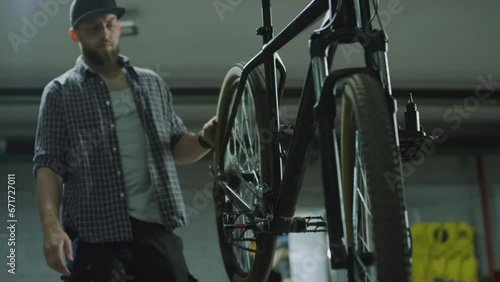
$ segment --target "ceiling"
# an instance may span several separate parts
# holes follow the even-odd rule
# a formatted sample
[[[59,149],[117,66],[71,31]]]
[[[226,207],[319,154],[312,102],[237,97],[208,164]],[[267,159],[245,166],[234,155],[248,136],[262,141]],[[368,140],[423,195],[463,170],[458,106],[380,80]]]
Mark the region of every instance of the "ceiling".
[[[482,78],[500,82],[500,35],[498,37],[500,1],[496,0],[418,0],[380,0],[380,15],[389,37],[389,58],[394,88],[461,89],[475,89]],[[121,38],[121,51],[136,65],[156,70],[173,87],[202,88],[219,86],[225,73],[232,64],[250,59],[261,47],[261,38],[255,35],[255,29],[260,26],[260,1],[250,0],[211,0],[205,1],[183,0],[166,1],[154,0],[143,1],[117,0],[118,3],[131,11],[125,19],[136,21],[140,35]],[[80,48],[67,37],[69,0],[2,0],[0,4],[0,34],[4,37],[0,42],[0,88],[38,88],[74,65]],[[308,62],[307,41],[311,28],[279,52],[288,70],[288,87],[301,86]],[[272,0],[274,26],[276,34],[310,2],[304,0]],[[337,66],[360,65],[359,49],[354,46],[346,46],[337,53]],[[26,23],[38,23],[36,30],[26,34]],[[12,43],[12,37],[23,38],[21,43]],[[50,9],[44,9],[40,3],[51,3]],[[215,6],[228,8],[218,11]]]

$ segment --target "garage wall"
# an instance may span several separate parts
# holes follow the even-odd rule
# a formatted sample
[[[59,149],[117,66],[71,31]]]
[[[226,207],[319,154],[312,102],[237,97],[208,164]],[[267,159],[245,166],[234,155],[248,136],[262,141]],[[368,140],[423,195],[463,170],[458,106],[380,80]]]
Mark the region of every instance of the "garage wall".
[[[480,263],[480,273],[484,275],[488,273],[485,231],[484,227],[475,156],[456,156],[431,156],[407,178],[407,204],[411,223],[426,221],[464,221],[474,226],[476,249]],[[484,170],[488,192],[489,207],[495,258],[496,262],[496,269],[500,269],[500,211],[499,207],[500,199],[500,155],[483,157]]]
[[[488,267],[486,247],[486,238],[483,219],[476,164],[476,155],[464,149],[461,153],[445,154],[440,152],[446,148],[438,149],[427,157],[420,164],[405,167],[405,186],[407,205],[410,223],[434,221],[464,221],[472,225],[475,231],[475,248],[479,265],[479,272],[481,276],[488,275]],[[495,259],[496,263],[495,269],[500,269],[500,154],[483,156],[484,173],[488,190],[489,208]],[[304,179],[304,187],[299,200],[300,204],[309,208],[313,208],[317,205],[322,205],[323,199],[319,161],[308,166],[308,170]]]

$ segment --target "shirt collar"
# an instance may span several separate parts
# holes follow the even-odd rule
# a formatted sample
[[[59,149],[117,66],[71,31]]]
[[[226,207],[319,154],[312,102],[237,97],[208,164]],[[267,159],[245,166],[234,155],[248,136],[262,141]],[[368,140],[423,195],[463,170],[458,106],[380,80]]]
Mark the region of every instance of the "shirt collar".
[[[91,70],[85,62],[82,55],[79,55],[76,61],[75,67],[76,71],[80,76],[80,82],[82,82],[88,77],[93,77],[97,75],[97,73]],[[135,72],[132,66],[131,66],[129,58],[125,55],[119,54],[118,57],[118,62],[121,66],[126,68],[127,72],[132,73],[130,74],[135,74]]]

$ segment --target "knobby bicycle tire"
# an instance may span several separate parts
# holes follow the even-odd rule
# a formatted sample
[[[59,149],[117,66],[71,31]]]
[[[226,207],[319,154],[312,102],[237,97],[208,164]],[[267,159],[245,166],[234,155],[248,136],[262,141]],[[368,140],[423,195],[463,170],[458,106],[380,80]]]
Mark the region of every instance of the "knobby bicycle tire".
[[[223,226],[224,217],[231,208],[232,204],[223,193],[214,194],[216,221],[216,225],[221,253],[227,274],[231,282],[259,282],[266,281],[271,269],[276,241],[276,235],[268,235],[264,234],[256,236],[255,244],[257,252],[253,253],[251,265],[249,270],[243,270],[237,261],[234,246],[228,242]],[[234,66],[227,72],[222,85],[217,106],[217,121],[215,136],[214,157],[213,170],[216,175],[221,172],[225,172],[229,165],[221,154],[221,146],[223,135],[228,125],[228,119],[242,72],[244,64],[242,63]],[[262,144],[262,136],[264,125],[270,123],[265,121],[262,111],[266,108],[264,103],[265,93],[265,81],[260,71],[256,69],[249,76],[246,83],[247,91],[246,95],[251,95],[254,102],[255,110],[255,118],[258,125],[260,164],[260,171],[263,171],[260,176],[260,183],[270,183],[270,173],[269,173],[271,150],[275,149],[269,144]]]
[[[375,258],[376,279],[370,280],[362,272],[362,267],[359,260],[353,260],[355,281],[407,282],[410,278],[410,255],[408,245],[401,160],[394,129],[395,123],[389,111],[388,103],[380,83],[374,76],[366,73],[358,73],[343,79],[341,87],[342,92],[341,143],[341,168],[343,181],[344,207],[348,245],[355,256],[360,256],[361,252],[373,251]],[[363,232],[373,232],[370,240],[374,245],[373,250],[365,250],[360,246],[364,246],[359,237]],[[367,217],[371,219],[371,227],[361,224],[360,216],[361,210],[367,207],[371,208]],[[365,180],[368,199],[361,198],[356,189],[360,189],[356,180]],[[354,175],[354,167],[358,155],[358,162],[364,165],[364,169]],[[354,141],[358,139],[358,147]],[[353,211],[356,204],[358,209]]]

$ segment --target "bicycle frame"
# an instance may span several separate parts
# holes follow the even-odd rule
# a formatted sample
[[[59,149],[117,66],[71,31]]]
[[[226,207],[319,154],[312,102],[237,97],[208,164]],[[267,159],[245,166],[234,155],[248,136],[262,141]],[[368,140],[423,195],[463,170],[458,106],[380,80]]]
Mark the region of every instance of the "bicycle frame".
[[[395,100],[392,96],[387,57],[387,39],[384,30],[373,30],[371,23],[370,0],[314,0],[274,38],[269,0],[262,0],[262,12],[263,26],[258,29],[258,34],[263,36],[263,49],[245,65],[236,94],[234,105],[239,105],[248,75],[256,68],[264,64],[266,87],[266,107],[264,120],[270,121],[269,128],[274,129],[270,145],[278,149],[273,152],[271,158],[271,174],[276,181],[267,184],[273,189],[273,195],[276,200],[274,210],[276,216],[272,219],[271,230],[277,234],[289,232],[304,174],[308,146],[315,134],[317,126],[322,157],[322,170],[325,199],[326,212],[331,253],[339,258],[332,258],[332,266],[338,261],[344,261],[346,252],[341,239],[345,235],[344,215],[341,205],[342,197],[338,148],[336,138],[334,125],[335,115],[335,86],[337,81],[354,72],[370,72],[377,75],[384,89],[393,116],[395,135],[397,137],[396,110]],[[302,91],[296,123],[284,166],[281,161],[279,102],[285,83],[286,69],[277,52],[329,11],[329,17],[321,29],[314,31],[310,38],[310,52],[311,60]],[[365,50],[366,68],[345,69],[330,73],[330,66],[336,49],[339,44],[346,44],[360,42]],[[222,157],[229,141],[230,130],[233,126],[238,107],[233,107],[230,112],[229,123],[224,135],[220,151]],[[280,74],[280,81],[277,83],[277,70]]]

